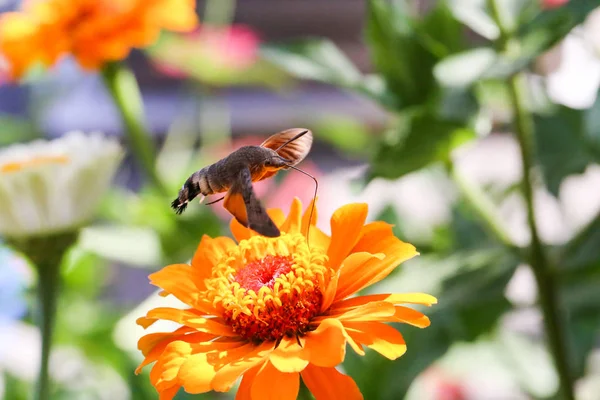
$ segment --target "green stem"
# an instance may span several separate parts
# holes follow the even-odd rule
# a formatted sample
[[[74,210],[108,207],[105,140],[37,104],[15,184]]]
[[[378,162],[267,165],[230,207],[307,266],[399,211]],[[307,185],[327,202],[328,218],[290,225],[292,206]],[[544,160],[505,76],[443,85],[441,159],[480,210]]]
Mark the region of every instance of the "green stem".
[[[468,181],[464,176],[457,172],[453,164],[450,161],[447,166],[451,177],[463,196],[467,201],[472,210],[476,213],[480,220],[484,222],[489,232],[493,234],[498,241],[508,248],[514,251],[519,251],[518,247],[514,245],[509,235],[495,210],[495,205],[481,188]]]
[[[574,400],[573,378],[570,372],[565,327],[565,319],[561,310],[558,291],[558,285],[550,267],[538,232],[533,199],[533,185],[531,175],[531,171],[534,161],[534,133],[533,126],[530,116],[525,110],[522,101],[520,76],[515,76],[509,79],[509,91],[515,117],[515,125],[517,137],[520,145],[523,173],[523,190],[527,211],[527,219],[531,235],[530,254],[529,262],[533,271],[539,291],[539,300],[544,317],[544,324],[550,348],[560,381],[559,390],[565,400]]]
[[[104,82],[110,93],[120,113],[133,150],[138,160],[151,181],[159,190],[166,194],[167,192],[165,187],[157,172],[155,164],[155,149],[150,134],[148,133],[144,124],[144,118],[143,103],[140,91],[135,76],[128,68],[117,62],[112,62],[104,65],[102,69],[102,74]]]
[[[550,350],[559,378],[559,393],[565,400],[574,400],[573,378],[570,372],[565,327],[565,319],[560,305],[558,285],[547,258],[544,247],[539,236],[534,205],[534,187],[531,172],[535,162],[535,142],[533,121],[523,102],[523,74],[516,74],[507,79],[508,90],[513,112],[515,131],[520,147],[523,174],[522,189],[526,205],[527,217],[531,238],[528,261],[534,274],[539,294],[539,301],[544,318],[544,325]],[[496,43],[498,50],[506,53],[510,50],[511,42],[511,34],[504,23],[496,0],[488,0],[488,5],[492,16],[500,31],[500,36]]]
[[[77,238],[76,231],[45,236],[26,238],[7,238],[8,242],[16,249],[28,257],[35,266],[38,275],[37,290],[37,309],[35,314],[41,337],[41,353],[39,370],[34,399],[39,400],[47,400],[51,398],[51,384],[49,374],[49,361],[56,315],[57,303],[60,287],[60,266],[64,255]]]

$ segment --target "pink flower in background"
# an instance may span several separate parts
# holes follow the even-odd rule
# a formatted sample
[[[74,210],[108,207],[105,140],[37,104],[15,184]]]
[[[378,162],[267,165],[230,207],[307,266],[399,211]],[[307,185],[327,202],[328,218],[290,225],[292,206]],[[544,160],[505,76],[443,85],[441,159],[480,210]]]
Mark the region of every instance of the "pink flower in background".
[[[243,25],[234,25],[223,27],[215,27],[204,25],[192,32],[183,34],[170,34],[149,53],[154,56],[155,65],[159,71],[167,75],[179,78],[188,76],[192,72],[206,69],[212,72],[221,69],[236,72],[243,71],[253,65],[258,58],[259,36],[250,28]]]
[[[569,0],[542,0],[542,8],[547,9],[556,8],[568,3]]]
[[[424,374],[424,377],[426,381],[426,386],[430,395],[430,398],[434,400],[465,400],[469,397],[463,384],[457,379],[450,376],[440,368],[434,366],[429,368]]]

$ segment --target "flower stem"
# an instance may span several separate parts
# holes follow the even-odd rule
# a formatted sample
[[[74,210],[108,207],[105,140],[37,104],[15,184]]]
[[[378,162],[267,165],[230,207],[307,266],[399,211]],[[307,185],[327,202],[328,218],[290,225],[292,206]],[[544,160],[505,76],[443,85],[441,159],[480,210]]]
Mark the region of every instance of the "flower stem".
[[[131,143],[132,149],[141,165],[151,181],[161,192],[167,193],[164,185],[157,172],[155,165],[155,149],[151,137],[144,124],[144,120],[143,103],[140,91],[134,74],[127,68],[120,63],[116,62],[111,62],[104,65],[102,69],[102,75],[104,82],[110,93],[121,115],[128,136]]]
[[[462,195],[467,201],[472,210],[476,213],[480,220],[484,222],[489,232],[491,232],[497,240],[510,250],[517,252],[519,251],[518,247],[513,243],[501,220],[499,218],[495,210],[495,205],[480,187],[467,180],[464,176],[457,172],[455,167],[452,162],[447,162],[447,169],[453,181],[460,191]]]
[[[534,128],[531,116],[527,111],[523,103],[523,75],[520,73],[510,76],[507,80],[510,101],[512,107],[515,131],[520,147],[523,174],[522,189],[527,211],[527,220],[531,236],[529,250],[528,261],[534,274],[539,294],[539,302],[542,310],[545,330],[549,347],[559,378],[559,395],[566,400],[574,400],[573,378],[570,372],[564,318],[559,299],[558,286],[538,233],[534,204],[534,193],[531,172],[534,165],[535,145]],[[491,15],[499,29],[500,34],[496,44],[499,51],[508,52],[511,44],[511,34],[503,21],[497,0],[488,0],[488,5]]]
[[[531,235],[530,254],[529,262],[533,271],[539,291],[539,301],[543,312],[545,328],[550,348],[560,381],[559,391],[566,400],[574,400],[573,381],[570,371],[567,351],[566,334],[564,330],[565,325],[558,295],[558,286],[554,275],[551,270],[538,233],[533,198],[533,186],[531,176],[531,170],[533,165],[534,145],[534,136],[533,125],[530,117],[525,110],[522,101],[520,75],[510,77],[508,84],[510,96],[515,116],[515,125],[517,137],[520,145],[523,173],[523,190],[527,211],[527,219]]]
[[[39,372],[35,392],[35,400],[47,400],[51,398],[51,387],[49,375],[49,360],[56,315],[57,303],[60,286],[60,268],[62,259],[67,251],[77,238],[77,231],[45,236],[25,238],[7,238],[8,242],[16,249],[28,257],[35,266],[38,275],[37,290],[37,300],[36,321],[40,330],[41,338],[41,352]]]

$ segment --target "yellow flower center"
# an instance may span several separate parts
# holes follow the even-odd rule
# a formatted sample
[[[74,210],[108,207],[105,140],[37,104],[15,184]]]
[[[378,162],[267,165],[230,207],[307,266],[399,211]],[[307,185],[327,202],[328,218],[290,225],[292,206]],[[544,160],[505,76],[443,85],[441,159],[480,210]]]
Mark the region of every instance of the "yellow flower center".
[[[0,166],[0,173],[7,173],[16,172],[29,167],[36,166],[44,164],[65,164],[69,162],[69,158],[64,155],[58,155],[56,156],[40,156],[31,158],[27,160],[15,162],[10,162]]]
[[[279,238],[268,238],[257,236],[241,241],[238,247],[222,260],[213,270],[212,277],[206,281],[207,297],[216,306],[220,305],[225,309],[224,318],[237,334],[252,341],[279,340],[285,336],[300,336],[308,331],[310,320],[319,313],[325,287],[325,283],[331,272],[326,265],[327,257],[321,248],[309,248],[303,235],[282,233]]]

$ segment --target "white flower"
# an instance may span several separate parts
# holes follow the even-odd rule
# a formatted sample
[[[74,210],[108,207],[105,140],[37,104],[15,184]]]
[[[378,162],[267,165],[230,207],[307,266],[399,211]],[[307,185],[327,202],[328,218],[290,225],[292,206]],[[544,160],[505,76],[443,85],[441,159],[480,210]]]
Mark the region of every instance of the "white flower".
[[[547,76],[548,95],[555,102],[576,109],[586,109],[592,106],[595,102],[600,84],[600,7],[588,16],[585,23],[573,29],[558,48],[554,50],[560,52],[559,66]]]
[[[24,144],[17,144],[0,151],[0,234],[9,237],[36,236],[62,232],[81,226],[90,220],[100,200],[110,184],[123,156],[123,151],[117,140],[107,138],[98,133],[86,135],[81,132],[71,132],[55,140],[40,140]]]

